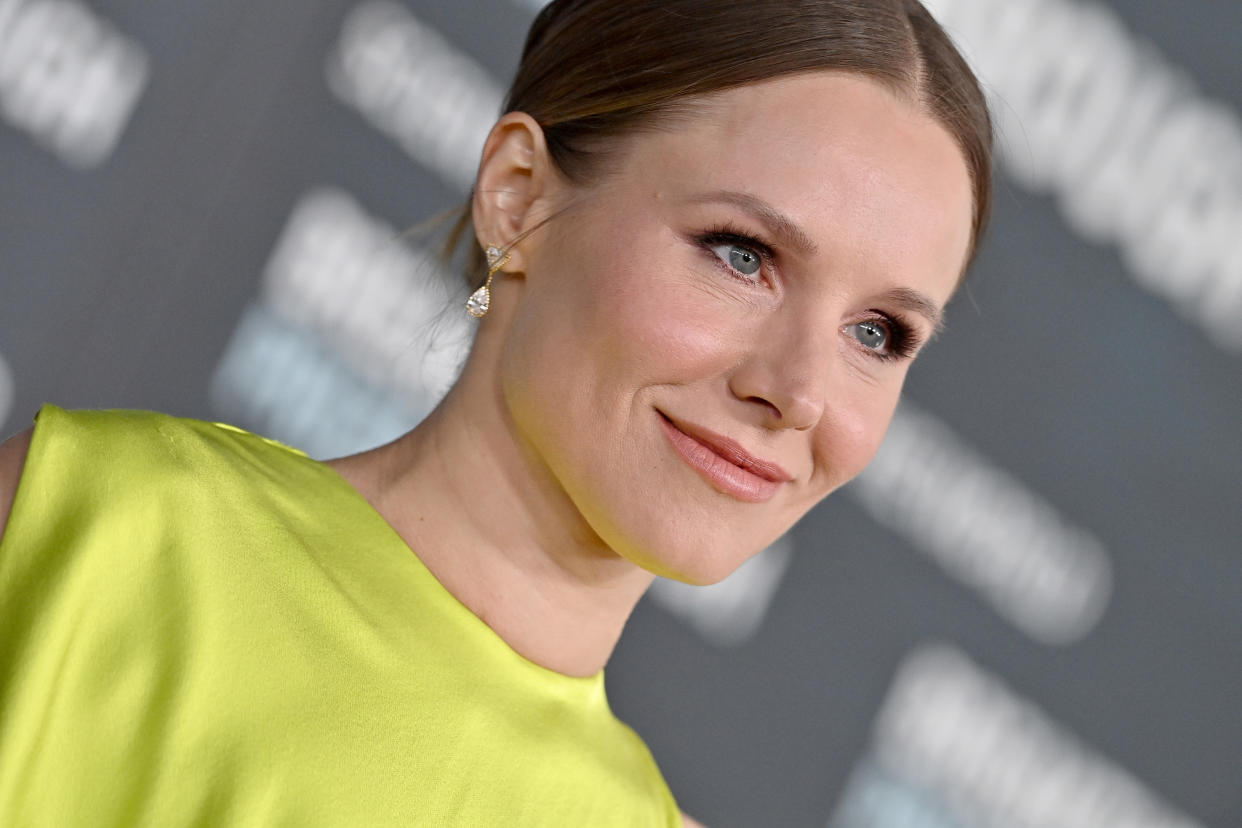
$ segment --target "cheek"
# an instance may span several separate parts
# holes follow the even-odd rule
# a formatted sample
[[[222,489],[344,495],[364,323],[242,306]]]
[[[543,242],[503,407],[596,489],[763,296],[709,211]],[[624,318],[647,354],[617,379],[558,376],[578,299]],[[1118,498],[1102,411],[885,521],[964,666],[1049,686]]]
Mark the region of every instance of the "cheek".
[[[608,250],[564,272],[542,274],[544,282],[528,291],[514,317],[501,356],[502,393],[524,432],[578,430],[587,423],[602,435],[624,429],[624,421],[605,427],[605,421],[624,420],[643,398],[644,389],[654,386],[700,382],[721,374],[731,363],[731,345],[742,339],[717,297],[714,305],[703,291],[701,274],[657,256],[646,257],[651,267],[635,267],[633,249],[654,249],[650,246],[630,247],[627,259],[619,250]],[[601,443],[594,451],[608,449]]]
[[[849,481],[862,471],[875,455],[888,429],[900,394],[900,382],[890,387],[866,389],[869,393],[852,394],[830,406],[816,433],[813,448],[822,496],[827,494]]]
[[[613,359],[624,356],[634,369],[655,382],[685,382],[707,378],[724,370],[735,361],[735,354],[744,344],[748,335],[744,315],[736,303],[715,290],[707,279],[683,262],[649,269],[633,269],[601,281],[595,291],[599,315],[590,322],[592,329],[604,340]]]
[[[645,216],[640,207],[599,216],[585,212],[580,223],[556,237],[556,259],[547,263],[557,270],[547,273],[543,289],[553,292],[562,309],[557,320],[542,319],[540,325],[570,319],[579,331],[576,355],[591,356],[593,351],[608,359],[602,369],[615,373],[623,363],[627,371],[639,371],[642,379],[658,382],[675,382],[685,378],[669,374],[705,374],[719,368],[722,354],[741,344],[746,334],[738,328],[756,315],[738,299],[734,286],[723,284],[702,259],[703,254],[662,223]]]

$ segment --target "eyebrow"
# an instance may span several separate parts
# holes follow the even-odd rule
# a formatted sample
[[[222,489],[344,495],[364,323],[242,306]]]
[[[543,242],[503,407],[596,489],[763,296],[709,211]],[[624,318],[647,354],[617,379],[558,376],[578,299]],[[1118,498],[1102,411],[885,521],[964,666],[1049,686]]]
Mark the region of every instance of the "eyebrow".
[[[933,335],[938,334],[944,326],[943,312],[937,304],[925,295],[915,290],[907,288],[895,288],[886,292],[883,297],[898,307],[925,317],[933,329]]]
[[[722,203],[734,206],[748,213],[763,224],[768,230],[781,244],[799,254],[806,256],[815,255],[818,251],[817,245],[797,223],[770,204],[751,194],[738,191],[720,190],[690,197],[687,201],[694,204],[711,203]]]
[[[797,223],[770,204],[754,195],[740,191],[718,190],[690,197],[686,202],[695,204],[710,203],[722,203],[734,206],[750,214],[759,221],[783,244],[801,255],[810,256],[818,253],[818,246]],[[921,292],[908,288],[895,288],[882,295],[885,299],[904,310],[923,316],[933,328],[933,335],[940,332],[944,323],[943,312],[938,304]]]

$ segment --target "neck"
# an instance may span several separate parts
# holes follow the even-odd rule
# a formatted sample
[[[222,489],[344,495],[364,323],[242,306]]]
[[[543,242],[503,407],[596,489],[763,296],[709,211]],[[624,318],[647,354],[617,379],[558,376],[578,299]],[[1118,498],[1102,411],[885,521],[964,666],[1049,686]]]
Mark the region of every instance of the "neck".
[[[469,366],[461,381],[431,416],[410,433],[386,446],[331,463],[382,515],[445,587],[523,657],[551,670],[573,676],[591,676],[605,665],[630,614],[654,577],[610,550],[589,527],[546,467],[536,464],[522,449],[495,391],[484,381],[471,382]]]

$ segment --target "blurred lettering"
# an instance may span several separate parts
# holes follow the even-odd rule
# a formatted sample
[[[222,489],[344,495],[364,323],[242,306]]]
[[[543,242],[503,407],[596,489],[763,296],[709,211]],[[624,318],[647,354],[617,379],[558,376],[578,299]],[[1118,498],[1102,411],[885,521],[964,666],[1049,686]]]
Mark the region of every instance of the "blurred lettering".
[[[355,371],[377,385],[403,394],[417,410],[429,411],[454,382],[467,352],[473,330],[437,259],[403,241],[393,227],[366,212],[347,192],[324,188],[307,193],[295,207],[269,261],[264,276],[264,299],[278,315],[311,331],[332,345]]]
[[[959,42],[992,95],[1003,162],[1016,179],[1033,190],[1055,192],[1069,224],[1092,241],[1117,243],[1136,281],[1202,326],[1219,347],[1242,354],[1242,192],[1242,120],[1234,109],[1203,97],[1184,73],[1172,67],[1154,47],[1133,37],[1115,12],[1099,3],[1062,0],[930,0],[927,5]]]
[[[877,521],[904,536],[917,549],[929,555],[949,574],[974,588],[1007,619],[1043,644],[1064,644],[1080,638],[1094,626],[1106,606],[1111,592],[1111,563],[1102,545],[1091,533],[1070,524],[1051,505],[964,444],[947,426],[903,401],[876,456],[859,478],[846,488]]]
[[[450,45],[439,33],[423,24],[401,5],[383,0],[371,0],[356,7],[345,21],[338,45],[328,59],[327,72],[330,87],[340,99],[356,108],[372,125],[398,143],[415,160],[433,170],[464,193],[472,187],[483,144],[501,106],[502,92],[488,74],[474,59]]]
[[[0,115],[12,125],[27,132],[67,164],[81,169],[97,165],[110,157],[148,81],[148,59],[144,50],[80,3],[69,0],[0,0]]]
[[[313,457],[326,458],[350,454],[388,442],[413,427],[421,417],[390,392],[370,385],[346,366],[331,347],[311,334],[279,318],[260,305],[249,307],[233,335],[209,388],[213,410],[223,419],[301,449]]]
[[[915,826],[1006,826],[1010,828],[1098,828],[1102,826],[1142,826],[1146,828],[1193,828],[1197,824],[1162,801],[1134,776],[1091,748],[952,646],[934,645],[918,649],[901,664],[873,731],[872,756],[855,775],[831,824],[837,828],[888,828],[896,824]],[[893,812],[905,815],[901,821],[885,821]]]

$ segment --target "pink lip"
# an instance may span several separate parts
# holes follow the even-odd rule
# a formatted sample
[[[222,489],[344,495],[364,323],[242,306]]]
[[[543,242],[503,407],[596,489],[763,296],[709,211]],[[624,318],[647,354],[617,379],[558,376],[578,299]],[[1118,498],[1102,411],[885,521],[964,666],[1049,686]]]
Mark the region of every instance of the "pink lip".
[[[754,457],[732,440],[691,424],[676,423],[660,412],[660,421],[667,437],[684,461],[703,476],[718,491],[745,502],[760,503],[770,500],[783,483],[791,481],[794,477],[777,464]]]

